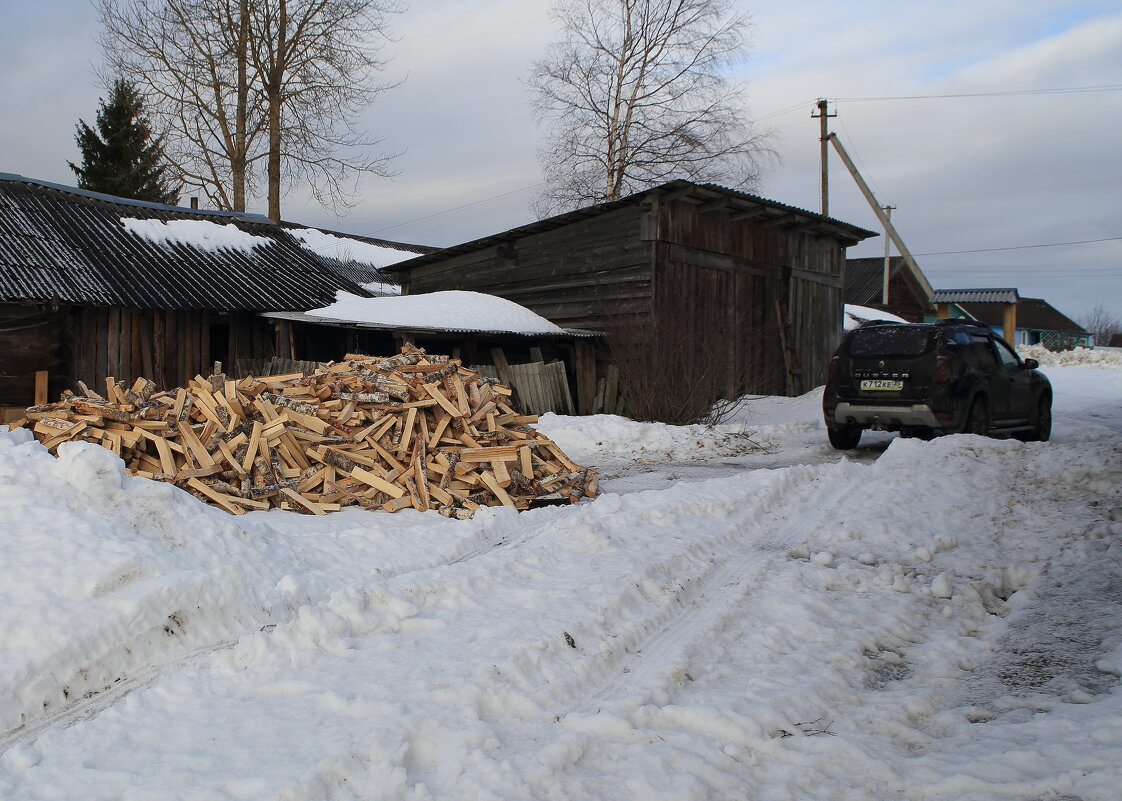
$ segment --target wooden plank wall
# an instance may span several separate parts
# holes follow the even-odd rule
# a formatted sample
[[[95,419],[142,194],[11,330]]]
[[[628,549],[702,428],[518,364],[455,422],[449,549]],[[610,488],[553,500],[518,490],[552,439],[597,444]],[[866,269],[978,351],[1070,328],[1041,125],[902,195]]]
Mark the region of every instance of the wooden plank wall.
[[[553,230],[527,236],[517,241],[413,269],[407,280],[409,294],[456,289],[477,291],[511,299],[561,326],[601,331],[618,315],[650,316],[651,308],[651,245],[638,237],[642,213],[637,207],[625,207]]]
[[[685,317],[699,314],[713,323],[707,335],[725,340],[731,375],[745,366],[748,374],[731,382],[751,393],[784,393],[787,369],[780,342],[776,303],[789,326],[798,367],[802,372],[796,391],[806,391],[821,383],[841,329],[844,250],[833,238],[815,235],[798,226],[770,225],[751,219],[738,220],[728,209],[710,209],[680,200],[659,202],[652,212],[658,216],[660,234],[670,246],[658,257],[655,278],[659,324],[665,314],[674,314],[672,298],[701,291],[694,285],[704,280],[700,274],[715,271],[728,275],[718,296],[700,294],[701,298],[712,298],[713,307],[703,308],[695,300]],[[699,274],[694,279],[685,273],[691,271]]]
[[[162,388],[184,386],[188,380],[198,374],[208,375],[216,358],[224,358],[231,369],[237,358],[269,358],[274,355],[274,346],[268,323],[250,314],[220,315],[214,312],[193,310],[150,310],[84,306],[74,308],[73,313],[76,341],[72,361],[73,384],[82,379],[94,391],[103,390],[105,378],[111,376],[130,384],[138,377],[150,378]],[[211,343],[212,330],[222,341]]]

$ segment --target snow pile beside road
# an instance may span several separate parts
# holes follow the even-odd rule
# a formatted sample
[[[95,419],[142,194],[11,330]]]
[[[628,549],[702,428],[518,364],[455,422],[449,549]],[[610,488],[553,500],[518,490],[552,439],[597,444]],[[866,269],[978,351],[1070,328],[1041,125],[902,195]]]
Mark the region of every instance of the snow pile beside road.
[[[638,422],[615,415],[598,415],[583,417],[569,417],[548,413],[541,416],[536,427],[552,439],[572,458],[583,464],[599,465],[606,461],[632,460],[675,461],[704,460],[722,456],[733,456],[758,448],[746,426],[738,422],[714,425],[667,426],[663,424]]]
[[[1035,358],[1041,366],[1050,367],[1060,366],[1065,367],[1100,367],[1110,369],[1122,368],[1122,353],[1118,352],[1098,349],[1091,349],[1080,347],[1070,350],[1056,352],[1048,349],[1041,345],[1021,345],[1017,347],[1018,354],[1023,358]]]

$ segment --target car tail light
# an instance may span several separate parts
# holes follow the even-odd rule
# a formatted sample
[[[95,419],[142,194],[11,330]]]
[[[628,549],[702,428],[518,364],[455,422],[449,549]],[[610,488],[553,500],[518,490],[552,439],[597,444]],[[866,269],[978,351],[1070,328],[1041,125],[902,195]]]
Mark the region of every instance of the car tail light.
[[[839,364],[840,360],[838,356],[834,356],[831,360],[828,366],[827,382],[835,382],[837,378],[839,369]]]
[[[938,384],[947,383],[952,379],[952,365],[949,357],[943,355],[937,357],[934,368],[933,381]]]

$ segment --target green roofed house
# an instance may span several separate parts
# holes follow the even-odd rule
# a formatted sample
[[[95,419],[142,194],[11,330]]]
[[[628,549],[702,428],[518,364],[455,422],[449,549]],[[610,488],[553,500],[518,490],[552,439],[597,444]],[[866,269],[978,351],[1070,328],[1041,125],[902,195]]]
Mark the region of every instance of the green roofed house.
[[[1014,345],[1042,345],[1053,351],[1069,350],[1078,347],[1091,347],[1092,341],[1090,333],[1042,299],[1021,297],[1015,288],[992,288],[988,289],[970,289],[936,290],[931,299],[936,306],[938,317],[966,317],[984,322]]]

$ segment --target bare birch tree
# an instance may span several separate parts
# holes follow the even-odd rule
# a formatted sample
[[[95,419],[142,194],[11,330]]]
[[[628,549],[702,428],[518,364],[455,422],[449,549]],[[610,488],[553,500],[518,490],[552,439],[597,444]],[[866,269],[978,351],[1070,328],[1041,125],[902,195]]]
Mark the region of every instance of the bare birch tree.
[[[342,182],[357,171],[387,175],[390,156],[370,151],[378,143],[361,136],[356,125],[357,114],[390,84],[374,82],[374,76],[386,66],[379,47],[386,40],[388,15],[399,10],[394,0],[147,0],[96,0],[103,28],[102,41],[110,71],[130,77],[145,93],[163,134],[169,156],[186,185],[200,188],[217,208],[245,210],[247,199],[265,181],[269,216],[279,220],[283,181],[298,177],[306,179],[318,201],[344,206],[349,196]]]
[[[760,158],[771,154],[765,134],[757,131],[743,119],[740,89],[729,82],[725,69],[745,53],[748,18],[734,13],[731,0],[560,0],[551,12],[563,30],[563,38],[551,45],[545,58],[534,63],[529,83],[536,118],[548,128],[540,154],[547,186],[535,201],[536,211],[545,214],[618,198],[623,195],[674,178],[722,181],[736,187],[750,186],[758,177]]]

